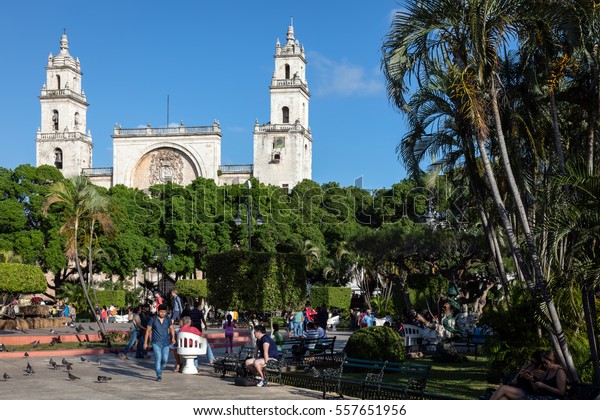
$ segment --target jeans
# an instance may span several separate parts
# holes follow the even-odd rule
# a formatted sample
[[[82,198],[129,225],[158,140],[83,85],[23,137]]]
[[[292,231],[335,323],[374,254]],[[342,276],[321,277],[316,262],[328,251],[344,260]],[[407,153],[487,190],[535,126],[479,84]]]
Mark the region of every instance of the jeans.
[[[297,337],[301,337],[303,333],[303,326],[301,322],[296,322],[294,325],[294,335]]]
[[[144,342],[145,330],[140,330],[138,334],[137,341],[138,341],[136,349],[136,358],[140,358],[144,356],[148,353],[143,347]]]
[[[126,356],[130,350],[138,339],[138,335],[139,333],[137,329],[135,329],[131,331],[131,335],[130,340],[128,344],[123,351],[123,352]]]
[[[162,371],[166,366],[168,360],[169,354],[169,345],[164,346],[166,347],[161,347],[157,344],[152,343],[152,346],[154,354],[155,360],[155,367],[157,378],[162,378]]]
[[[180,318],[181,312],[179,311],[173,311],[172,320],[175,321],[180,320]]]
[[[206,355],[210,364],[215,358],[211,347],[209,343],[207,346],[207,351]],[[199,362],[199,358],[198,357],[194,359],[194,366],[197,367],[198,367]]]

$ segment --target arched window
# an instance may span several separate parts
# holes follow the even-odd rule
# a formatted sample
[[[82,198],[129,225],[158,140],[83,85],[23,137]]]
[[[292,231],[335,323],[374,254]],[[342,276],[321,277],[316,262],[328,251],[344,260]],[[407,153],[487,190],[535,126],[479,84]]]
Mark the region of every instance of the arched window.
[[[62,169],[63,165],[63,153],[61,149],[60,148],[56,148],[55,150],[54,148],[54,153],[55,159],[54,163],[56,168],[58,169]]]
[[[61,79],[60,75],[56,75],[57,81],[57,89],[61,89]]]
[[[53,114],[52,118],[53,124],[53,129],[57,131],[59,127],[59,113],[57,110],[53,110]]]
[[[290,68],[289,64],[286,64],[285,67],[285,79],[290,79]]]
[[[282,122],[285,123],[289,123],[289,108],[287,107],[283,107],[282,110]]]
[[[74,117],[74,125],[75,129],[77,129],[79,125],[79,113],[77,112],[75,112]]]

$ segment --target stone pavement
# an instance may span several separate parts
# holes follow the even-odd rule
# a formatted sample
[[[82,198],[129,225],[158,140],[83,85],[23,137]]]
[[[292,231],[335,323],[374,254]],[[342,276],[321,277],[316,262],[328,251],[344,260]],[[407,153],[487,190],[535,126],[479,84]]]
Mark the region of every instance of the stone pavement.
[[[113,354],[83,355],[86,361],[82,362],[79,355],[62,356],[58,351],[52,357],[57,363],[61,363],[63,357],[73,364],[71,373],[82,379],[70,380],[65,366],[55,370],[49,365],[50,357],[44,356],[36,357],[0,358],[0,400],[154,400],[158,399],[171,400],[250,400],[254,399],[287,400],[319,399],[322,395],[315,391],[276,384],[269,384],[267,388],[235,386],[233,377],[220,378],[206,361],[201,361],[200,372],[196,375],[186,375],[173,372],[174,362],[172,355],[163,374],[162,382],[155,382],[154,359],[134,359],[132,354],[129,360],[122,360]],[[336,350],[342,349],[350,333],[346,332],[329,333],[338,337],[336,341]],[[36,373],[27,376],[25,371],[28,361]],[[99,375],[111,377],[110,381],[103,383],[96,381]],[[2,376],[6,372],[11,378],[4,382]],[[215,356],[222,356],[222,349],[218,349]]]

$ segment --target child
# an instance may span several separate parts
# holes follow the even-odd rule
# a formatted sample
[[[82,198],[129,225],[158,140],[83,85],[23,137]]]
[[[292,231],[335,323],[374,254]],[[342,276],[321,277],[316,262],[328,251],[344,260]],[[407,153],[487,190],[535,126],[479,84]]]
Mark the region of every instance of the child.
[[[236,327],[236,323],[232,319],[232,315],[228,314],[226,318],[226,321],[224,321],[223,327],[225,331],[226,345],[226,353],[228,353],[228,347],[230,350],[232,354],[233,352],[233,340],[234,330]]]
[[[279,330],[279,326],[278,323],[273,323],[273,328],[272,337],[276,344],[277,349],[279,352],[282,351],[283,337],[283,336]]]

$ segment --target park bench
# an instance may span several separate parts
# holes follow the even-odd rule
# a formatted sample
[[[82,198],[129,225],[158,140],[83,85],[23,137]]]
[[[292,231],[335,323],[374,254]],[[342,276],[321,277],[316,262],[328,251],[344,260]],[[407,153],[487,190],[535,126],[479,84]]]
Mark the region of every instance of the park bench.
[[[344,370],[350,368],[373,371],[379,371],[376,373],[368,372],[363,380],[364,385],[380,387],[383,383],[383,377],[385,372],[390,372],[404,374],[408,376],[406,384],[400,386],[404,392],[412,394],[422,398],[425,390],[430,370],[430,366],[421,365],[397,362],[379,361],[352,358],[344,357],[342,362],[339,368],[335,368],[325,369],[322,373],[315,368],[312,369],[314,376],[323,378],[323,397],[325,400],[327,392],[334,391],[338,393],[341,398],[343,398],[342,389],[342,385]],[[385,385],[389,388],[389,383]]]
[[[254,347],[248,346],[242,346],[240,350],[236,353],[227,353],[224,358],[216,361],[214,365],[215,373],[221,373],[221,377],[225,377],[228,372],[233,373],[237,376],[245,376],[245,362],[248,358],[252,358],[254,354]]]
[[[314,355],[328,352],[333,355],[336,338],[336,336],[332,337],[324,338],[309,339],[301,337],[297,337],[287,340],[282,343],[282,350],[288,350],[296,357],[301,357],[308,353],[308,355]]]
[[[264,371],[269,382],[274,378],[275,378],[277,382],[281,383],[281,375],[283,371],[287,364],[286,359],[288,351],[284,350],[279,354],[278,358],[270,358],[265,366]]]

